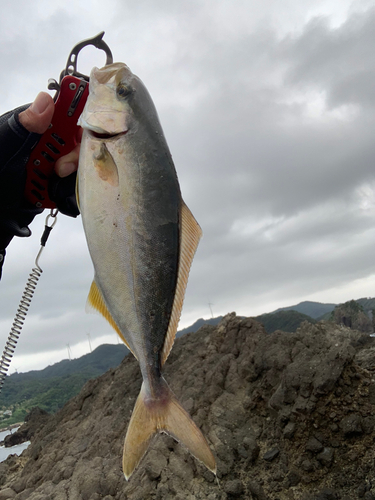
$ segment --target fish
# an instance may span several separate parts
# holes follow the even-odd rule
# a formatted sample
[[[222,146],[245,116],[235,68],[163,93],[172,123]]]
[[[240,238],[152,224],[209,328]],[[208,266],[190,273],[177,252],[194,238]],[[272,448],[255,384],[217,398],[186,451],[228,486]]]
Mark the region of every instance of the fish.
[[[78,122],[83,129],[77,180],[77,197],[88,247],[94,269],[94,277],[88,297],[88,308],[99,312],[111,325],[138,361],[142,377],[142,385],[131,416],[125,438],[122,463],[124,476],[128,480],[143,458],[153,437],[160,432],[167,433],[185,446],[191,454],[216,475],[215,458],[203,434],[179,402],[163,377],[163,367],[172,349],[181,312],[190,269],[202,232],[200,227],[182,198],[176,171],[152,98],[142,81],[123,63],[113,63],[100,69],[95,68],[91,71],[89,96]]]

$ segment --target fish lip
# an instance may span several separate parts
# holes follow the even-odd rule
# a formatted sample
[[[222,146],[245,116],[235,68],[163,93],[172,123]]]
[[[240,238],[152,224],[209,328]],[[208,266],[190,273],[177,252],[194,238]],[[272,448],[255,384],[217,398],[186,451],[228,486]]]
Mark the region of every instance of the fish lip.
[[[117,137],[123,136],[127,134],[128,130],[123,131],[118,133],[113,134],[107,133],[99,133],[92,130],[90,130],[88,131],[90,136],[97,139],[104,139],[109,140],[119,138]]]

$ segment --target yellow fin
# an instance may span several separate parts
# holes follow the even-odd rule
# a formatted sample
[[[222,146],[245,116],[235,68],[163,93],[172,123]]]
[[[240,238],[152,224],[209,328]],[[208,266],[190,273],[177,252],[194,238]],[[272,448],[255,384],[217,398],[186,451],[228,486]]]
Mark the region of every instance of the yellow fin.
[[[181,199],[180,220],[180,245],[179,264],[177,282],[174,300],[168,330],[165,339],[161,359],[162,367],[168,357],[173,345],[182,309],[190,268],[200,239],[202,235],[202,230],[189,209]]]
[[[114,160],[105,143],[102,141],[100,148],[100,152],[94,156],[94,162],[95,168],[100,178],[104,181],[108,183],[113,186],[119,186],[119,178],[117,166]]]
[[[114,320],[111,315],[97,286],[97,285],[94,279],[91,285],[90,290],[87,301],[87,306],[91,307],[100,313],[109,323],[114,329],[121,339],[132,353],[136,357],[134,353],[128,344]]]
[[[162,383],[161,389],[163,394],[162,398],[154,400],[146,397],[143,383],[135,405],[128,428],[124,444],[123,463],[123,471],[126,479],[128,480],[146,452],[152,438],[157,432],[164,432],[172,436],[186,447],[192,455],[199,460],[216,475],[216,462],[208,444],[202,433],[190,416],[183,408],[164,380],[160,379]]]

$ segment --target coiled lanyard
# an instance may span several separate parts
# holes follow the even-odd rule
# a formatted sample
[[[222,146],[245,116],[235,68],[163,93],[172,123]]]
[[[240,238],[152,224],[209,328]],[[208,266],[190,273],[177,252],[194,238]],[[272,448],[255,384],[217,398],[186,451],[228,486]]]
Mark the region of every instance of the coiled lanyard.
[[[57,222],[58,209],[52,209],[46,218],[44,231],[41,238],[41,246],[35,260],[35,266],[29,276],[10,331],[0,362],[0,393],[2,388],[20,335],[38,282],[43,271],[39,265],[39,258],[45,246],[51,231]],[[54,220],[50,224],[50,219]]]

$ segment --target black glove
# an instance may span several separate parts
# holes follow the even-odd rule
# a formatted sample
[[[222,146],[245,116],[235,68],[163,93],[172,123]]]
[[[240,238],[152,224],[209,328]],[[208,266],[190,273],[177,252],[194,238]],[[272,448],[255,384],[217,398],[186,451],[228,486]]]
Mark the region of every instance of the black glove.
[[[0,266],[2,266],[5,254],[5,249],[15,235],[22,237],[30,236],[31,232],[28,226],[36,215],[43,211],[25,203],[23,197],[26,175],[25,167],[32,149],[37,143],[41,135],[28,132],[20,123],[18,119],[18,114],[28,107],[27,105],[5,114],[0,117],[0,251],[1,259]]]
[[[26,237],[31,235],[29,225],[37,214],[44,210],[36,208],[24,198],[24,194],[26,178],[26,166],[32,150],[36,145],[42,135],[27,131],[19,121],[19,114],[30,106],[24,105],[0,116],[0,276],[6,248],[14,236]],[[75,181],[76,173],[63,179],[54,176],[50,183],[49,190],[51,200],[55,202],[59,210],[64,214],[76,217],[79,213],[75,198]]]
[[[48,188],[48,192],[50,199],[54,202],[61,213],[73,217],[77,217],[80,213],[77,203],[76,194],[76,181],[77,173],[76,171],[66,177],[61,178],[55,173],[53,173],[49,181]]]

